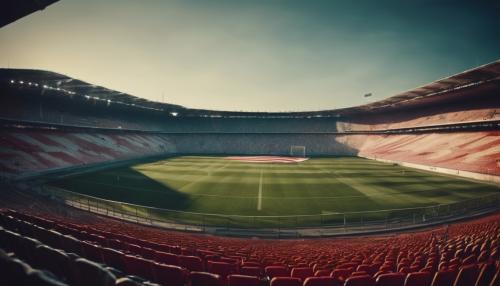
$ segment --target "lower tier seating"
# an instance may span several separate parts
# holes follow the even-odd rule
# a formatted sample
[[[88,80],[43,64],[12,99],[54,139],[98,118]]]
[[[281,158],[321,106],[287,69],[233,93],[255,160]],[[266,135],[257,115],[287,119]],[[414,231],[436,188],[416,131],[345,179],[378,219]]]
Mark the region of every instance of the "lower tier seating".
[[[84,223],[77,218],[35,215],[29,212],[0,209],[0,264],[2,285],[136,285],[211,286],[333,286],[337,285],[388,286],[500,286],[500,214],[494,215],[471,222],[463,223],[429,231],[389,236],[377,236],[366,238],[275,241],[225,238],[174,232],[150,228],[105,218],[96,218],[95,222]]]

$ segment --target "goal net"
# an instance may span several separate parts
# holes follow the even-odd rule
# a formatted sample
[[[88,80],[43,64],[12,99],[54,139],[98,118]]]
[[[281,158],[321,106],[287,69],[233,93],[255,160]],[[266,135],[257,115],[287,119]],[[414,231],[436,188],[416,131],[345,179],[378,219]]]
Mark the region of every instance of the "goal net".
[[[306,155],[306,147],[304,146],[292,145],[290,148],[290,156],[295,157],[305,157]]]

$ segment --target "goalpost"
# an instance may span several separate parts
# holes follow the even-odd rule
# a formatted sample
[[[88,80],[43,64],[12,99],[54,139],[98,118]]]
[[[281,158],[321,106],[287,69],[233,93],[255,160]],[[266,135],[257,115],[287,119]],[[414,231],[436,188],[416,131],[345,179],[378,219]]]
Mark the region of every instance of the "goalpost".
[[[293,145],[290,148],[290,156],[295,157],[306,157],[306,148],[305,146]]]

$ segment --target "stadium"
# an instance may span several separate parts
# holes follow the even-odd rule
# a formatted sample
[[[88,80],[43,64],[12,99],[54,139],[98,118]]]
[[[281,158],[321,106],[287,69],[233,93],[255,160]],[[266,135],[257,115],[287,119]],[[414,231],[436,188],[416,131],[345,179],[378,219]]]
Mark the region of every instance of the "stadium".
[[[56,71],[34,68],[0,67],[0,185],[0,285],[104,285],[243,286],[418,286],[498,286],[500,280],[500,60],[493,60],[391,95],[351,106],[310,111],[237,111],[189,107],[171,102],[137,96]],[[20,18],[44,8],[49,10],[65,1],[26,1],[6,1],[3,5],[0,26],[15,26]],[[34,14],[43,18],[45,11]]]

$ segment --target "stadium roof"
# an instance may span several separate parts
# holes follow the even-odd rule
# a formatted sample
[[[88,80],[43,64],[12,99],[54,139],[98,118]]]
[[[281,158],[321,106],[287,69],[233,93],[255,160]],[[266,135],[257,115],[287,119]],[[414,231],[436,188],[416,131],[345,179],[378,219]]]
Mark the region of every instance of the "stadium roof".
[[[456,91],[488,83],[500,87],[500,60],[460,73],[396,95],[389,98],[364,105],[348,108],[317,111],[291,112],[245,112],[190,109],[183,106],[152,101],[95,85],[57,73],[39,70],[17,69],[0,69],[0,82],[11,84],[35,84],[41,88],[47,88],[65,93],[69,96],[82,96],[88,99],[103,100],[113,103],[122,104],[154,110],[175,112],[180,116],[234,117],[255,117],[262,116],[293,117],[314,116],[318,117],[329,116],[338,116],[393,107],[409,106],[419,102],[423,102],[427,99],[438,100],[446,94],[452,94]]]
[[[44,9],[48,6],[60,0],[2,0],[0,3],[0,28],[9,24],[21,18],[34,12],[39,11]]]

